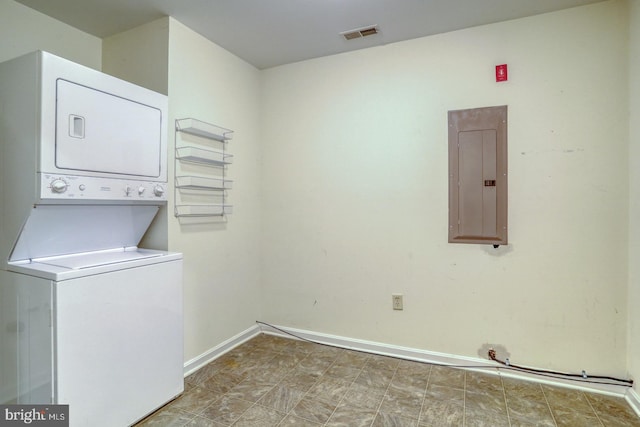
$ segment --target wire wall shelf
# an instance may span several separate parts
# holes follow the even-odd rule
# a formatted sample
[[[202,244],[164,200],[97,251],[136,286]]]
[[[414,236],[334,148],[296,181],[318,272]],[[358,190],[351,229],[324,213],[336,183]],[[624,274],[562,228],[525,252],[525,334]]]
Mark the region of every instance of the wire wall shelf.
[[[227,166],[233,163],[233,156],[226,152],[227,143],[233,138],[233,131],[225,128],[192,118],[175,120],[175,153],[174,170],[175,182],[174,213],[175,217],[196,218],[218,217],[227,215],[232,213],[234,207],[226,203],[227,193],[233,186],[233,181],[226,177]],[[197,173],[193,173],[187,166],[189,164],[197,165]]]
[[[186,133],[221,142],[226,142],[232,139],[234,131],[224,128],[205,122],[192,118],[176,119],[176,130],[180,132]]]

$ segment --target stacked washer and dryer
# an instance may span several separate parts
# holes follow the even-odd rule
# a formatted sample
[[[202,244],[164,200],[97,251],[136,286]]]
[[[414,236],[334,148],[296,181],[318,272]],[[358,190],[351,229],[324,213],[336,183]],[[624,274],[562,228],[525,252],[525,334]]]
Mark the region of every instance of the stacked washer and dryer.
[[[146,249],[137,247],[160,208],[166,204],[167,164],[167,97],[41,51],[0,64],[0,404],[69,404],[70,426],[123,426],[132,424],[183,392],[182,254]]]

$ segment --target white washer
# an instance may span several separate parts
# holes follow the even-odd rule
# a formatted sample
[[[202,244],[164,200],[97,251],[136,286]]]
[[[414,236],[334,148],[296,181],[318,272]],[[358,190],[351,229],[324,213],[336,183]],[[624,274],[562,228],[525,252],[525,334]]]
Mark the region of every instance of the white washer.
[[[183,392],[182,273],[182,254],[127,248],[35,260],[10,266],[11,271],[0,271],[3,293],[0,315],[2,328],[14,337],[2,345],[11,344],[11,348],[5,348],[3,363],[18,366],[18,373],[2,385],[7,396],[17,396],[15,403],[52,403],[70,405],[70,426],[124,426],[132,424]]]

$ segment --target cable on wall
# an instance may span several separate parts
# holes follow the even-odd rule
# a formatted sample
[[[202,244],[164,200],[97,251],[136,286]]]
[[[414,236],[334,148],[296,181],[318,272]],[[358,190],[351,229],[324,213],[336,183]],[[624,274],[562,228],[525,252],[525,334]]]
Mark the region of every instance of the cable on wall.
[[[417,362],[426,364],[464,369],[491,369],[521,372],[524,372],[547,378],[564,379],[580,383],[608,385],[629,387],[633,387],[634,381],[630,379],[623,379],[609,376],[587,375],[583,370],[582,374],[573,374],[556,371],[544,370],[524,367],[506,362],[497,358],[495,350],[491,349],[488,353],[489,359],[499,364],[496,366],[472,365],[451,365],[442,363],[434,362],[417,361]],[[336,345],[320,342],[303,337],[265,322],[256,320],[257,325],[263,325],[295,338],[299,340],[315,344],[342,349],[344,348]],[[398,359],[405,359],[395,356],[386,356]]]
[[[592,375],[587,375],[585,371],[580,374],[574,374],[531,368],[524,367],[506,362],[497,358],[495,350],[492,349],[487,352],[490,359],[506,367],[516,370],[539,374],[546,374],[566,377],[572,379],[585,379],[587,378],[607,380],[625,383],[632,387],[634,381],[630,379],[622,379],[608,376]]]

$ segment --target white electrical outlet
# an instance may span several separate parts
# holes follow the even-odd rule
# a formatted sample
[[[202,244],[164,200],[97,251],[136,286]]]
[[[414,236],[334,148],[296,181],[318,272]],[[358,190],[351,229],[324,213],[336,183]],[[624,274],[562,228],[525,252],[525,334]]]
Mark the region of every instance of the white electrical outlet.
[[[403,310],[403,295],[401,294],[393,294],[392,297],[393,310]]]

